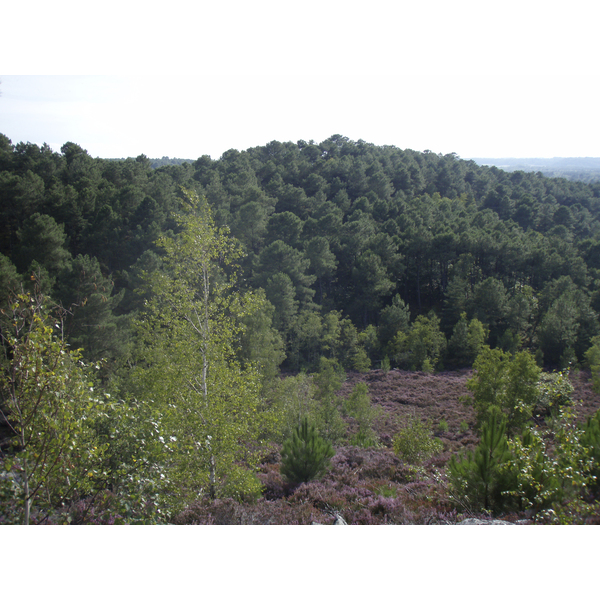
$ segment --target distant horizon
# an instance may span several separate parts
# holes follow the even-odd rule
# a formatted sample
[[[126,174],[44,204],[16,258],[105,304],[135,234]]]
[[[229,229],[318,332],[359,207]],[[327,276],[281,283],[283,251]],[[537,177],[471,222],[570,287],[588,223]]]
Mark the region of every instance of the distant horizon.
[[[206,155],[210,156],[212,160],[219,160],[225,152],[232,150],[244,152],[252,148],[264,146],[274,141],[282,143],[296,143],[302,139],[308,140],[310,138],[300,138],[294,141],[290,140],[276,139],[260,144],[252,145],[245,148],[236,148],[232,147],[225,150],[217,157],[206,153],[193,156],[162,154],[151,154],[143,151],[137,154],[127,154],[108,156],[94,155],[85,144],[75,139],[70,139],[61,143],[36,140],[36,141],[20,139],[16,141],[2,130],[0,132],[10,139],[13,147],[20,143],[31,143],[40,147],[46,144],[55,152],[60,153],[60,148],[67,143],[73,143],[79,146],[94,158],[109,160],[125,160],[143,155],[152,160],[158,160],[166,158],[176,160],[194,161]],[[521,160],[551,161],[556,160],[600,160],[600,156],[583,155],[537,156],[502,155],[497,156],[489,155],[481,155],[463,156],[456,152],[439,152],[429,149],[420,150],[413,148],[400,146],[396,144],[378,144],[363,138],[351,140],[355,142],[360,140],[375,146],[394,146],[403,151],[428,152],[441,155],[454,154],[460,159],[477,161],[488,160],[493,161],[508,160],[512,161]],[[337,134],[333,134],[321,140],[311,140],[317,145]]]

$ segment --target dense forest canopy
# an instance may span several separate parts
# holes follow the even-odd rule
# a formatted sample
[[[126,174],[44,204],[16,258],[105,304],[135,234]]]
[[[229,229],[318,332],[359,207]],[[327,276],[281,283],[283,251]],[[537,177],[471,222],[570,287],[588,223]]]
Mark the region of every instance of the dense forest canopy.
[[[217,161],[206,155],[192,161],[138,157],[118,160],[94,158],[72,141],[55,153],[48,145],[15,144],[0,134],[0,330],[3,352],[0,409],[19,452],[6,454],[5,469],[15,477],[0,478],[0,496],[14,499],[17,479],[25,482],[26,523],[37,507],[45,519],[77,497],[84,503],[109,489],[127,522],[161,522],[180,512],[203,492],[211,498],[257,498],[263,488],[254,473],[269,444],[285,444],[285,471],[299,476],[292,456],[310,439],[325,462],[353,425],[351,444],[368,447],[381,443],[372,426],[381,414],[370,405],[367,386],[357,387],[343,404],[338,394],[342,372],[397,368],[429,373],[467,367],[492,371],[500,383],[490,391],[472,383],[484,440],[503,440],[505,426],[526,423],[539,403],[541,370],[590,365],[596,379],[600,370],[600,184],[484,166],[457,157],[370,144],[335,135],[324,141],[273,142],[243,151],[229,150]],[[497,413],[486,425],[487,410],[495,402],[508,420],[503,423]],[[552,379],[545,398],[566,397]],[[466,476],[466,463],[452,463],[457,482]],[[412,425],[409,429],[428,439],[428,429]],[[426,456],[439,451],[439,444],[426,443]],[[409,454],[396,439],[396,454]],[[278,380],[282,369],[296,376]]]
[[[183,187],[207,198],[219,226],[227,226],[244,247],[242,286],[263,290],[274,311],[272,321],[285,343],[287,368],[311,367],[319,355],[336,356],[350,369],[354,363],[376,365],[386,357],[399,366],[423,367],[408,356],[404,340],[419,316],[427,328],[442,331],[448,343],[463,313],[468,322],[476,318],[485,326],[490,344],[508,350],[531,348],[549,366],[581,359],[598,331],[599,292],[600,185],[544,177],[538,173],[508,172],[446,155],[376,146],[336,135],[322,142],[274,142],[244,151],[229,150],[217,161],[205,155],[194,161],[153,167],[145,155],[121,160],[95,159],[75,143],[64,144],[60,153],[32,144],[13,144],[3,135],[0,142],[0,176],[2,279],[3,297],[14,282],[38,270],[46,292],[66,306],[89,299],[73,316],[71,334],[92,358],[123,355],[127,346],[127,318],[140,308],[135,292],[141,272],[160,266],[160,250],[153,244],[161,235],[174,235]],[[452,366],[452,357],[428,350],[426,356],[437,367]],[[83,327],[92,318],[96,326]]]

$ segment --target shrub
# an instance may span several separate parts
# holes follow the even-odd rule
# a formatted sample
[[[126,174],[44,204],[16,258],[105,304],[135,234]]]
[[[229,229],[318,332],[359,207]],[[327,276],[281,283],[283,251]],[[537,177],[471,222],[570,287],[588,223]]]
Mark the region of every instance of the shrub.
[[[381,364],[381,369],[387,374],[390,370],[391,366],[389,357],[387,355],[382,359]]]
[[[307,482],[323,474],[327,469],[331,459],[335,453],[331,444],[318,435],[313,425],[309,425],[308,421],[305,417],[302,423],[284,443],[282,453],[281,474],[291,483]]]
[[[539,380],[537,384],[538,396],[534,410],[534,414],[543,416],[547,416],[560,407],[570,404],[572,401],[573,387],[569,380],[569,370],[564,370],[553,373],[541,373]]]
[[[572,407],[559,407],[558,416],[552,420],[551,427],[544,435],[534,428],[525,429],[521,437],[508,442],[512,456],[505,468],[515,480],[515,486],[508,489],[507,495],[515,496],[525,503],[525,508],[533,509],[536,513],[543,510],[554,512],[560,509],[564,503],[570,503],[587,494],[587,490],[595,482],[594,473],[595,468],[593,442],[589,436],[591,429],[587,428],[584,433],[577,424]]]
[[[462,400],[474,406],[477,418],[477,427],[481,428],[487,421],[491,410],[499,410],[506,416],[506,429],[508,434],[521,430],[522,426],[530,419],[534,407],[539,397],[538,385],[541,369],[536,365],[534,357],[526,351],[519,352],[513,356],[499,349],[492,349],[485,347],[479,354],[473,366],[475,374],[467,383],[467,389],[473,393],[473,398],[466,397]]]
[[[422,422],[417,418],[413,416],[408,426],[405,427],[394,437],[393,446],[394,451],[398,457],[411,464],[419,464],[425,461],[441,451],[443,447],[442,442],[438,439],[434,438],[430,425]]]
[[[600,336],[595,336],[592,340],[592,346],[586,351],[585,356],[586,361],[591,371],[594,391],[600,394]]]
[[[381,412],[380,407],[372,406],[367,384],[361,382],[356,384],[348,398],[343,403],[343,409],[345,414],[353,418],[358,425],[358,432],[351,437],[350,442],[353,445],[365,447],[375,446],[378,442],[378,437],[372,425]]]

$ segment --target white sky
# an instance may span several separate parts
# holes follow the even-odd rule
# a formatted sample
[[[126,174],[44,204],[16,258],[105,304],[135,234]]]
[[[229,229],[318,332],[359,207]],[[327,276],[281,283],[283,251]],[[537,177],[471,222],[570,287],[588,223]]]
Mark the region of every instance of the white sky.
[[[101,3],[61,0],[4,5],[0,57],[0,132],[16,142],[48,143],[57,151],[67,140],[77,143],[95,157],[134,156],[196,158],[207,153],[216,159],[228,148],[244,149],[271,141],[324,140],[335,133],[372,143],[473,157],[600,156],[600,111],[598,73],[600,42],[597,32],[600,3],[588,0],[554,1],[419,0],[367,1],[204,0],[155,3],[107,0]]]

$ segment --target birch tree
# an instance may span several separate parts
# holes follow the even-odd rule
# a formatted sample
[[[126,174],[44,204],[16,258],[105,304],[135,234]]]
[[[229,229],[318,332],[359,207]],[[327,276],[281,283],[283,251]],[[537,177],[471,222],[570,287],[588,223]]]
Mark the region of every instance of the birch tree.
[[[249,362],[243,368],[235,355],[243,329],[242,319],[260,308],[260,299],[249,292],[243,293],[237,288],[235,262],[242,256],[240,247],[227,230],[216,228],[207,201],[185,190],[186,208],[177,219],[182,232],[172,237],[163,237],[156,243],[164,251],[163,268],[147,277],[152,295],[137,325],[144,344],[141,362],[136,373],[141,391],[163,416],[164,434],[164,456],[174,497],[181,503],[190,502],[203,492],[210,496],[256,494],[259,488],[257,479],[253,474],[264,407],[260,397],[260,379],[256,368]]]

